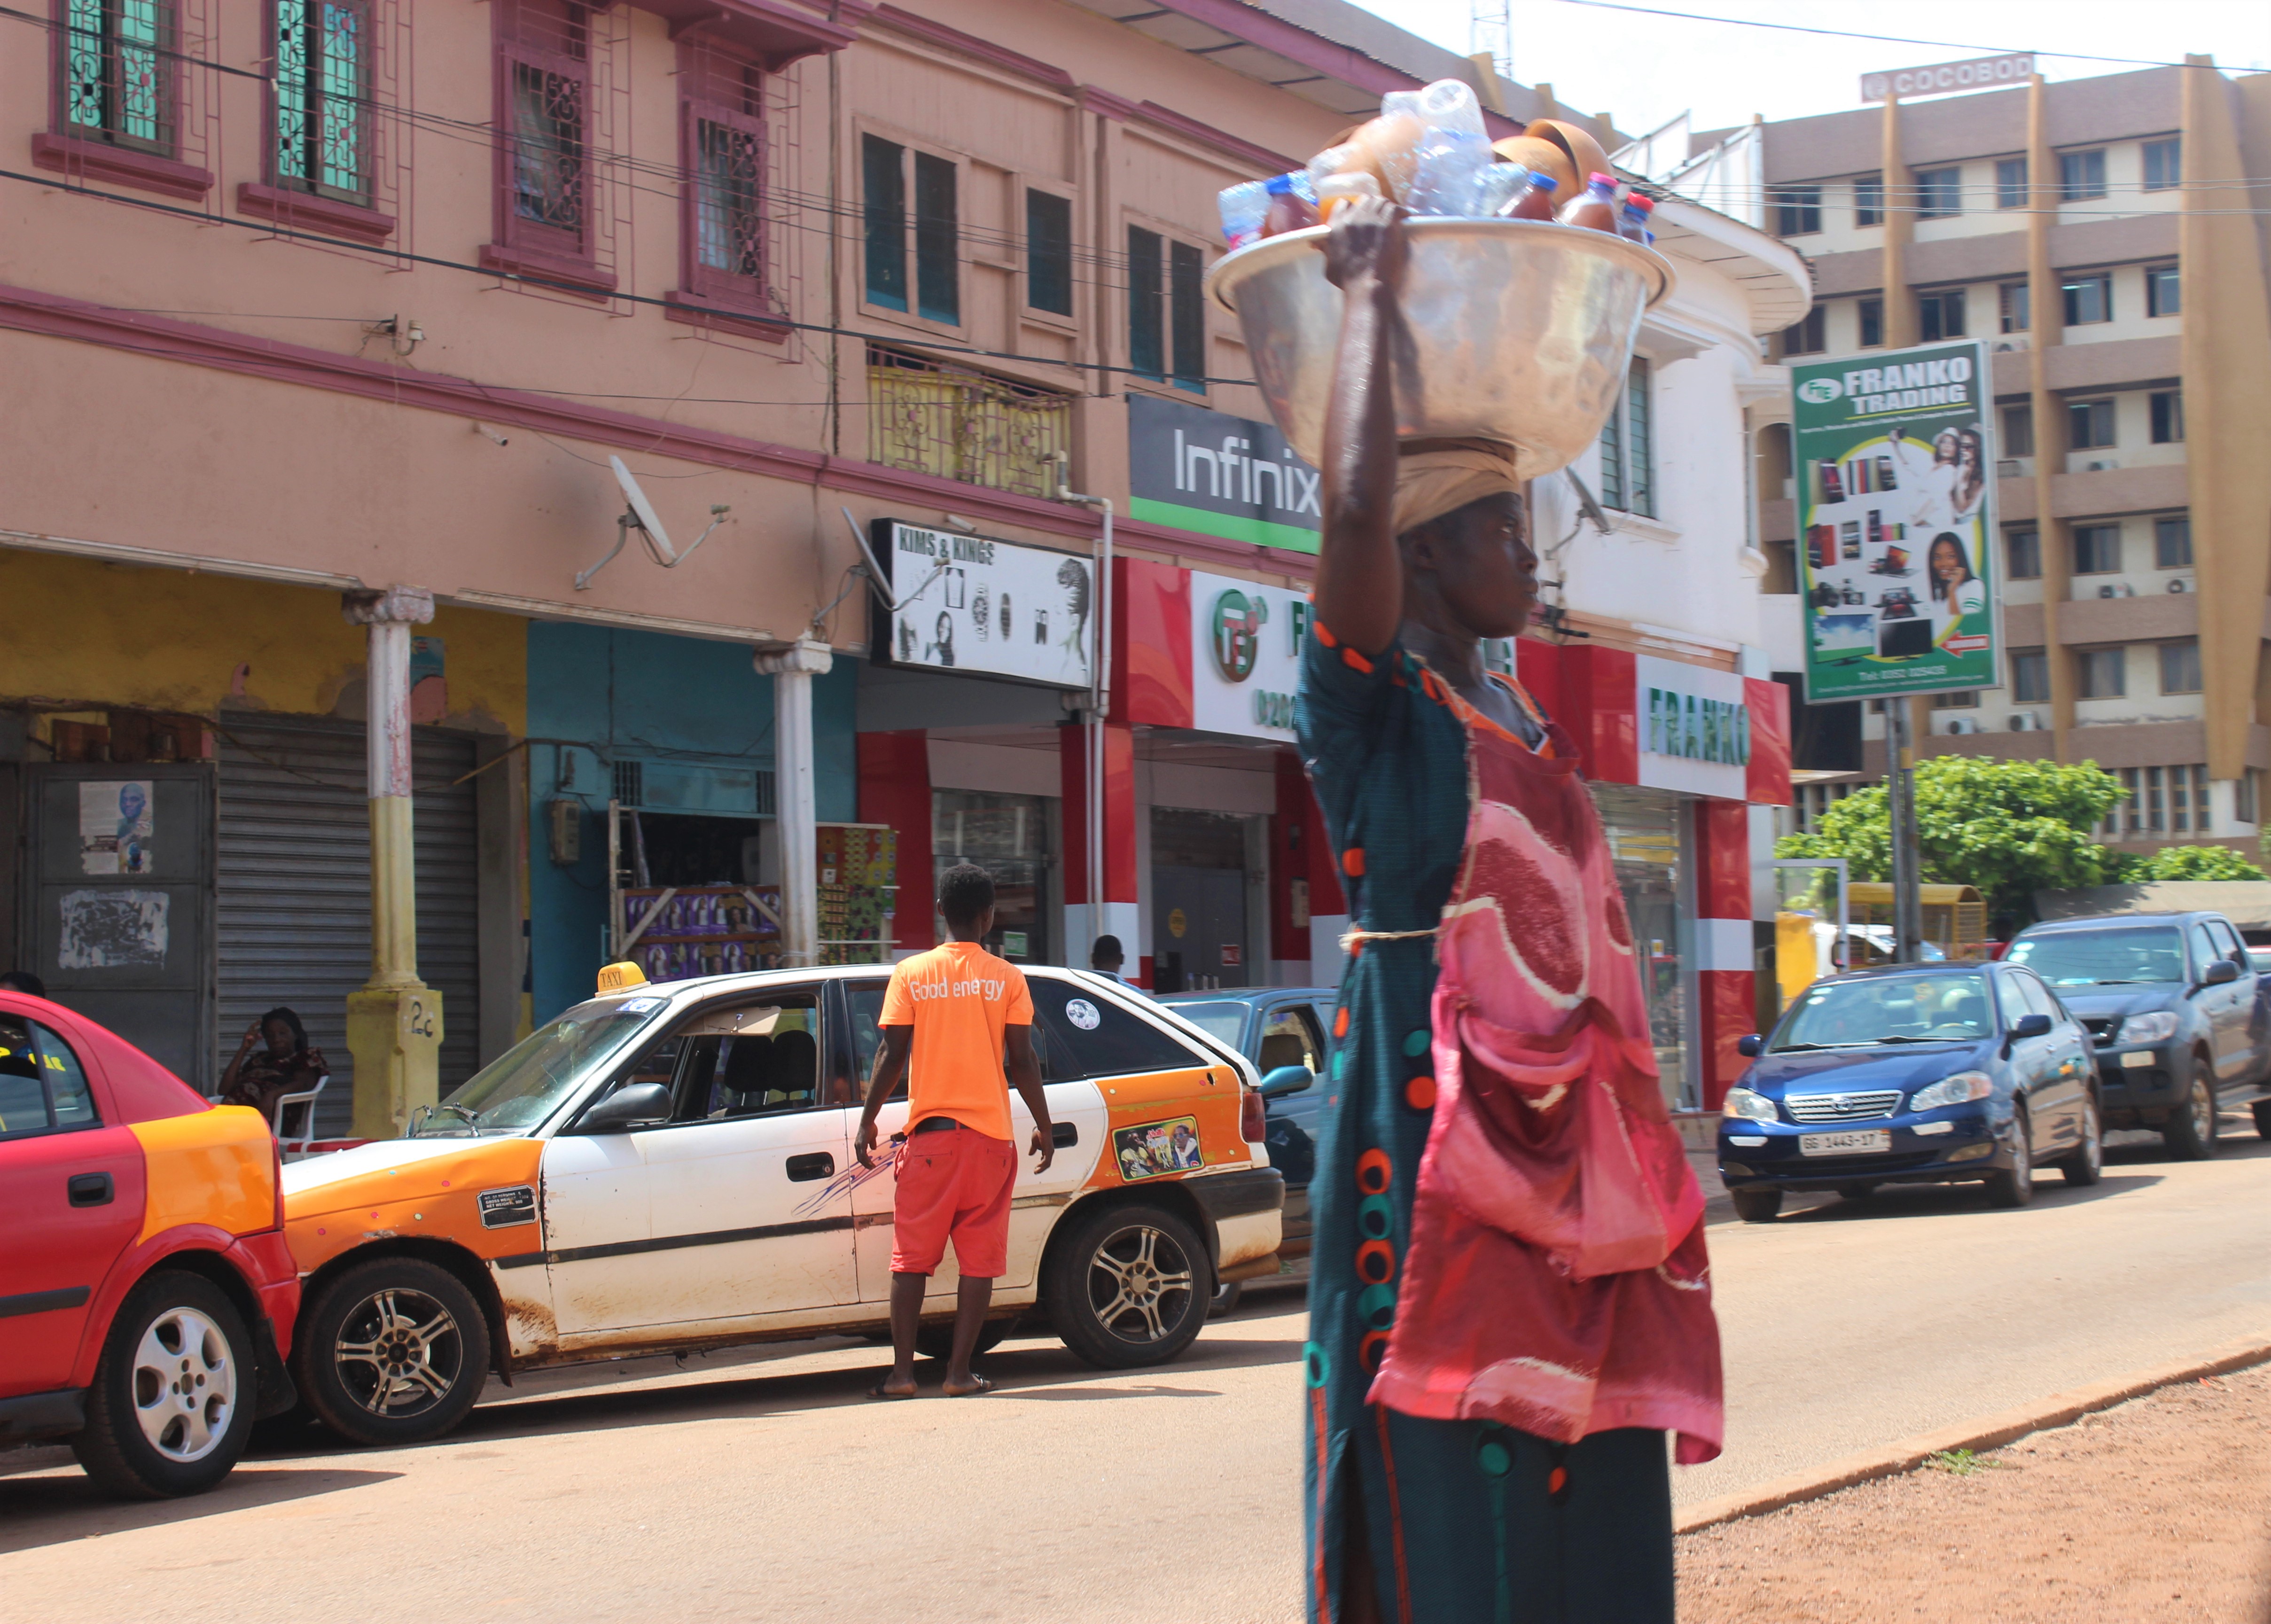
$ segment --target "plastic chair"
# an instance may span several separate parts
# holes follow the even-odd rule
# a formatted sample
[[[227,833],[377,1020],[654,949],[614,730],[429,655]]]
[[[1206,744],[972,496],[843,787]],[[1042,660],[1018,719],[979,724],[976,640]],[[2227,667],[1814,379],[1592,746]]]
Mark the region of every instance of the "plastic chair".
[[[280,1095],[275,1102],[273,1129],[280,1151],[287,1160],[306,1155],[316,1136],[316,1101],[330,1080],[329,1074],[319,1076],[312,1090]],[[287,1110],[295,1106],[305,1106],[305,1114],[302,1120],[302,1133],[295,1138],[287,1136],[285,1126]]]

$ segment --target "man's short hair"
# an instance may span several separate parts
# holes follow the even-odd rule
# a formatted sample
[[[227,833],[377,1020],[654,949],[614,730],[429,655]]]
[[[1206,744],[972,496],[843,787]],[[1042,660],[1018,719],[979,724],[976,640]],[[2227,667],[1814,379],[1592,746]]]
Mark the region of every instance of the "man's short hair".
[[[1121,942],[1115,935],[1105,935],[1097,938],[1091,949],[1091,966],[1100,966],[1105,961],[1124,962],[1125,955]]]
[[[941,878],[937,898],[938,911],[949,927],[958,929],[972,927],[995,903],[995,886],[988,871],[974,864],[961,863],[948,870]]]
[[[17,970],[0,974],[0,989],[42,998],[48,996],[41,979],[31,972]]]

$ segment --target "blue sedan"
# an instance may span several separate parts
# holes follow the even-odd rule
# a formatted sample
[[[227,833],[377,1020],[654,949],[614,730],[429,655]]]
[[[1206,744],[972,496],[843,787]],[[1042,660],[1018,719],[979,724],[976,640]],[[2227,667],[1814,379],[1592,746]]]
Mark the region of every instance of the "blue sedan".
[[[1819,980],[1798,996],[1768,1038],[1745,1037],[1739,1049],[1754,1062],[1725,1099],[1718,1139],[1720,1173],[1743,1220],[1763,1223],[1777,1216],[1786,1192],[1831,1190],[1861,1199],[1887,1183],[1984,1181],[1996,1205],[2017,1207],[2031,1200],[2035,1167],[2056,1164],[2072,1184],[2095,1184],[2102,1173],[2103,1134],[2094,1053],[2089,1033],[2034,972],[2011,965],[1936,964],[1891,967]]]

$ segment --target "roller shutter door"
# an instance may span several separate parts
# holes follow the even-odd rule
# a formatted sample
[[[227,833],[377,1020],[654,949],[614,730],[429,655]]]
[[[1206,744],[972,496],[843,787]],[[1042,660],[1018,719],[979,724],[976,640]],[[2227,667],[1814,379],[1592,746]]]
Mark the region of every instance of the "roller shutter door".
[[[353,1061],[346,1042],[345,999],[369,979],[370,961],[369,848],[362,725],[331,719],[227,719],[219,739],[218,897],[218,1016],[222,1067],[252,1020],[278,1004],[294,1008],[333,1069],[317,1118],[323,1134],[345,1136],[352,1125]],[[439,1072],[444,1094],[476,1070],[479,1029],[476,803],[473,784],[450,785],[476,764],[471,736],[422,726],[413,731],[419,973],[443,994],[445,1026]]]

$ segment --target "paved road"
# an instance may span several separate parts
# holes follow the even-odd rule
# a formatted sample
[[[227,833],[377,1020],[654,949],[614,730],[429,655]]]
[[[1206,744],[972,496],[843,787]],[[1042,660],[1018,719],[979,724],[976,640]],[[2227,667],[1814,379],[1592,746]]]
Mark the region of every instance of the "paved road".
[[[1211,1325],[1192,1356],[1165,1370],[1101,1375],[1042,1339],[1009,1343],[989,1360],[1005,1391],[981,1401],[863,1404],[877,1351],[842,1343],[702,1361],[681,1374],[667,1361],[547,1377],[480,1409],[459,1434],[421,1449],[257,1456],[212,1496],[159,1506],[107,1505],[53,1451],[1,1457],[0,1620],[167,1622],[225,1614],[236,1620],[1124,1620],[1285,1623],[1297,1616],[1299,1446],[1294,1397],[1303,1327],[1298,1302],[1279,1292]],[[1700,1499],[2063,1389],[2271,1329],[2271,1146],[2241,1131],[2216,1163],[2173,1164],[2147,1147],[2117,1149],[2098,1189],[2074,1192],[2049,1174],[2032,1209],[1994,1212],[1972,1191],[1926,1191],[1854,1205],[1828,1200],[1765,1227],[1718,1224],[1712,1233],[1727,1357],[1731,1441],[1721,1462],[1678,1474],[1681,1500]]]

